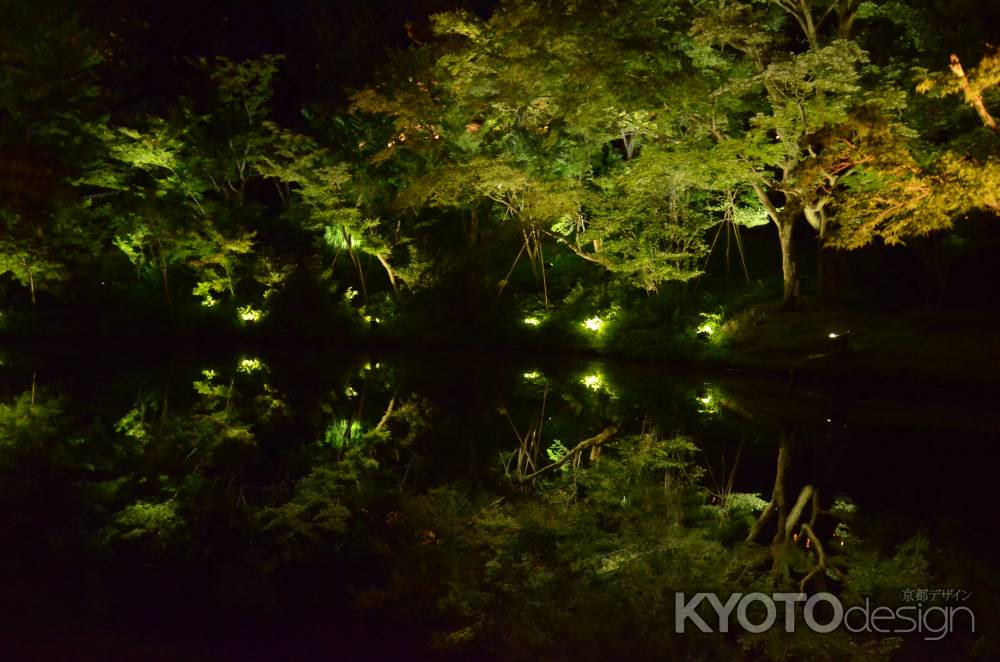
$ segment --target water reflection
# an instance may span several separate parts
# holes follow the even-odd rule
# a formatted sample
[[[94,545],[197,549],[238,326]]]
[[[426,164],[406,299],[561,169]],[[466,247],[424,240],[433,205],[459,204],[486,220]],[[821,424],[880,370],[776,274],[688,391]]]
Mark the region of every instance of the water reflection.
[[[12,638],[28,649],[49,623],[58,623],[75,647],[97,651],[115,647],[180,659],[288,654],[288,632],[303,656],[404,651],[408,658],[449,654],[472,657],[577,659],[733,657],[865,659],[922,655],[922,637],[861,634],[673,632],[674,592],[831,592],[850,603],[873,598],[894,606],[913,588],[959,586],[972,593],[980,623],[975,636],[959,631],[940,644],[952,653],[991,646],[992,604],[989,533],[973,529],[988,509],[972,480],[989,472],[964,456],[970,446],[997,441],[995,422],[984,400],[812,387],[731,375],[686,375],[652,367],[464,356],[270,356],[251,352],[142,367],[8,361],[0,389],[0,514],[18,544],[5,547],[1,577],[11,596],[3,613]],[[962,471],[966,479],[933,498],[911,485],[913,473],[930,468]]]

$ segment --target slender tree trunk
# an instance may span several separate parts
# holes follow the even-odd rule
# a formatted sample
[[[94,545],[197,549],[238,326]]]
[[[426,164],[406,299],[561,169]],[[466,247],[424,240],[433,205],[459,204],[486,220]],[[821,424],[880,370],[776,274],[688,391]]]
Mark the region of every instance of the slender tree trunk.
[[[29,266],[28,271],[28,275],[30,294],[31,302],[33,310],[36,306],[36,296],[35,283],[33,271]]]
[[[356,254],[353,248],[351,237],[343,227],[341,229],[344,240],[347,247],[349,256],[354,264],[359,276],[361,290],[362,292],[363,301],[367,306],[368,300],[366,282],[364,271]]]
[[[386,272],[394,293],[398,293],[398,289],[394,271],[388,261],[380,255],[376,254],[375,256]]]
[[[168,277],[168,269],[165,261],[162,244],[161,240],[157,236],[157,251],[166,303],[168,308],[168,314],[171,320],[174,318],[174,312]]]
[[[542,250],[542,246],[541,239],[536,230],[535,233],[535,239],[537,243],[537,247],[540,265],[543,290],[543,299],[546,310],[550,308],[549,304],[548,293],[544,256]]]

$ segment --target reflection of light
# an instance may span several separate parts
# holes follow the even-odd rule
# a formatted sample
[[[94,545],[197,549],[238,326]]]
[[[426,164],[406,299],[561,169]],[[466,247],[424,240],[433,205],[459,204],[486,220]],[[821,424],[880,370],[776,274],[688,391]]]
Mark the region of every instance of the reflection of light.
[[[705,396],[697,398],[700,403],[706,406],[710,406],[713,402],[713,398],[710,394]]]
[[[714,325],[709,322],[706,322],[697,328],[697,333],[701,334],[705,334],[711,336],[715,330]]]
[[[595,332],[600,331],[604,324],[604,320],[599,317],[595,316],[586,320],[581,323],[587,329]]]
[[[602,388],[604,381],[600,375],[596,374],[590,374],[585,376],[581,379],[581,383],[588,388],[596,391]]]
[[[541,378],[541,374],[536,371],[527,372],[523,373],[523,379],[530,381],[537,380]]]
[[[523,319],[523,323],[527,325],[534,326],[538,326],[542,322],[538,318],[534,317],[527,317]]]

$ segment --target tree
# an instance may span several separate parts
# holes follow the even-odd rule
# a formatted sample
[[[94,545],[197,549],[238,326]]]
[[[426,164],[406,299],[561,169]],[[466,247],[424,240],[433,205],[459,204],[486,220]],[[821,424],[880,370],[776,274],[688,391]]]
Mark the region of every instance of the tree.
[[[882,119],[903,106],[904,96],[887,81],[876,87],[862,78],[863,70],[872,70],[867,53],[851,37],[862,3],[853,0],[832,2],[823,9],[808,1],[776,0],[769,4],[777,13],[742,3],[725,4],[694,22],[692,33],[701,44],[725,47],[740,55],[736,58],[719,49],[703,55],[705,74],[720,81],[705,112],[705,127],[717,140],[714,158],[743,164],[746,180],[777,229],[782,256],[785,307],[794,308],[801,304],[798,263],[793,244],[795,223],[803,216],[826,242],[836,191],[844,186],[844,179],[873,156],[857,142],[859,135],[874,135],[873,125],[890,134],[899,129]],[[786,29],[791,20],[805,46],[795,41],[796,32]]]
[[[661,149],[658,162],[651,146],[676,140],[677,113],[669,103],[688,81],[674,82],[683,58],[677,26],[685,16],[680,3],[666,7],[627,1],[605,9],[578,7],[558,11],[542,2],[518,2],[505,5],[487,22],[462,12],[435,16],[438,52],[423,47],[409,62],[412,68],[396,67],[393,85],[364,91],[354,98],[354,109],[390,116],[395,133],[375,159],[400,159],[404,175],[398,204],[404,208],[435,207],[456,209],[475,229],[487,208],[499,222],[512,221],[518,240],[511,273],[522,255],[527,255],[548,305],[544,243],[553,240],[581,258],[620,274],[648,291],[667,280],[687,280],[699,272],[693,265],[704,252],[703,225],[693,207],[698,195],[689,194],[690,178],[667,176],[680,161],[670,162],[669,149]],[[641,156],[646,142],[650,144],[650,157]]]
[[[329,149],[322,147],[310,137],[287,131],[280,132],[275,128],[278,139],[275,143],[272,155],[263,158],[259,173],[276,181],[285,198],[291,197],[301,205],[302,211],[298,222],[310,233],[335,250],[333,265],[342,252],[346,252],[357,273],[363,301],[368,304],[368,294],[366,271],[361,262],[361,255],[366,254],[377,259],[384,270],[393,290],[397,289],[397,273],[390,262],[395,242],[392,232],[374,213],[370,205],[365,205],[350,166],[337,158]]]

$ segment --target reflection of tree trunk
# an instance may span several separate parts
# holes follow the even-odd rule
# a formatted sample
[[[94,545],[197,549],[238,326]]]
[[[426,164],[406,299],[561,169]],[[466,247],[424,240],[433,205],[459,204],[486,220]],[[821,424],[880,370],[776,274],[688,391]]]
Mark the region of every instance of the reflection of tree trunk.
[[[783,512],[784,498],[784,483],[789,463],[789,451],[785,443],[784,433],[778,456],[775,482],[770,503],[752,527],[746,539],[749,543],[754,541],[777,512]],[[779,528],[783,528],[783,523],[779,522]]]
[[[804,536],[817,555],[817,565],[800,581],[800,592],[814,580],[819,588],[823,587],[823,576],[826,566],[825,550],[814,530],[819,512],[819,493],[811,484],[803,487],[789,511],[786,495],[786,482],[790,464],[790,448],[794,441],[794,432],[783,427],[777,462],[775,481],[771,500],[765,510],[751,528],[746,540],[752,543],[760,536],[764,529],[776,516],[777,520],[770,547],[772,563],[772,573],[776,579],[791,582],[791,576],[787,553],[791,546]],[[808,509],[809,514],[808,521],[802,521]]]
[[[526,481],[530,480],[545,472],[559,468],[571,460],[577,462],[582,455],[583,451],[587,450],[604,443],[617,433],[617,426],[611,425],[595,436],[580,442],[578,445],[571,449],[558,461],[545,466],[530,474],[522,477],[521,481]]]
[[[825,551],[820,540],[813,530],[812,526],[804,523],[801,528],[804,534],[814,547],[817,558],[817,562],[815,566],[801,581],[799,587],[799,592],[804,592],[812,580],[816,579],[817,589],[821,591],[825,589],[825,573],[827,562]]]

